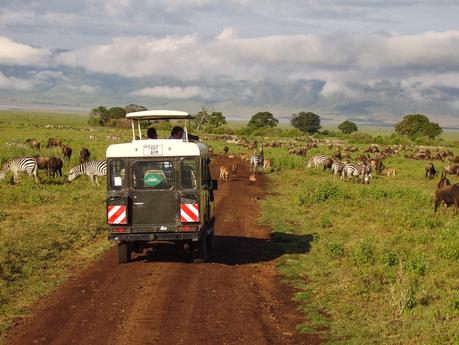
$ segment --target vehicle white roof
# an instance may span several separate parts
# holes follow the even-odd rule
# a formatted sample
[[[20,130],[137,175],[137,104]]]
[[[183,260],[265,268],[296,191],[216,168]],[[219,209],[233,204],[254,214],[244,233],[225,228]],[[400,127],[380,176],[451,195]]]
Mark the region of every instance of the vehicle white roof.
[[[126,114],[126,118],[131,119],[155,120],[176,119],[191,119],[195,117],[186,112],[181,111],[165,110],[148,110],[146,111],[132,112]]]
[[[192,142],[187,142],[180,139],[147,139],[145,140],[136,140],[129,143],[114,144],[109,146],[106,151],[106,158],[141,158],[164,157],[175,157],[198,156],[208,156],[208,148],[205,144]]]

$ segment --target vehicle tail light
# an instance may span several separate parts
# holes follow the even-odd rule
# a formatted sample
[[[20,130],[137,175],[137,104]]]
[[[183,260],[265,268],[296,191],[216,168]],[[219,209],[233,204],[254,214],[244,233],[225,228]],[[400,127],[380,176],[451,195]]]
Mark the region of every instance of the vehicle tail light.
[[[180,221],[183,223],[197,223],[200,221],[199,208],[199,204],[196,200],[188,199],[183,199],[182,197],[180,204]]]

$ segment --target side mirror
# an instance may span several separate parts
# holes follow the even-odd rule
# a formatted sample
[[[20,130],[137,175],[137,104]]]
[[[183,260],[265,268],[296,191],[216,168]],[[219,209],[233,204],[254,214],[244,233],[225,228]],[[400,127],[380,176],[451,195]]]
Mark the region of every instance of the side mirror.
[[[218,180],[216,179],[212,179],[211,188],[213,190],[218,190]]]

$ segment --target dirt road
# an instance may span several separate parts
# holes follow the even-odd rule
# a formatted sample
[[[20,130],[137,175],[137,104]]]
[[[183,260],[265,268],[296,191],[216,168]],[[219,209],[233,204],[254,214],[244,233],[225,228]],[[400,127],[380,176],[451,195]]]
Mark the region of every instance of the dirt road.
[[[208,264],[190,264],[186,255],[169,246],[138,256],[129,264],[117,265],[113,249],[91,266],[66,283],[40,303],[35,309],[31,317],[13,327],[7,345],[44,344],[132,345],[160,344],[317,344],[321,340],[316,336],[300,336],[294,327],[303,321],[301,314],[296,311],[297,307],[291,301],[291,290],[280,282],[275,269],[275,260],[282,252],[273,248],[269,230],[257,225],[259,214],[257,199],[265,196],[265,182],[262,175],[254,185],[249,185],[246,171],[242,171],[239,176],[226,183],[221,183],[217,196],[217,219],[215,249]],[[219,159],[213,163],[213,170],[229,162]]]

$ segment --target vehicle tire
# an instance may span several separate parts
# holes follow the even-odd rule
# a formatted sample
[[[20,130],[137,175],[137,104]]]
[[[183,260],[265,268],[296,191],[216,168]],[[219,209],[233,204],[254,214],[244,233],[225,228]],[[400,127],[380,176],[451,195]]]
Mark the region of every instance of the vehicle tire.
[[[210,232],[207,236],[207,250],[208,252],[212,251],[212,250],[214,246],[214,229],[212,228]]]
[[[196,263],[202,263],[206,261],[208,252],[207,249],[207,234],[202,234],[202,235],[200,239],[195,245],[195,247],[193,251],[193,262]]]
[[[121,264],[128,263],[131,259],[131,249],[128,243],[120,242],[117,246],[117,259],[119,264]]]

